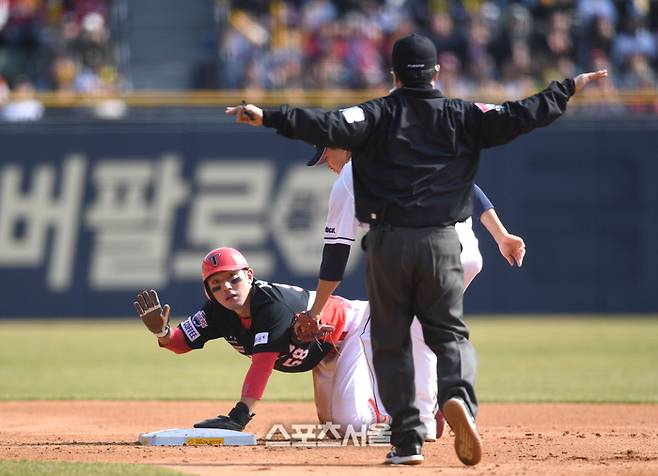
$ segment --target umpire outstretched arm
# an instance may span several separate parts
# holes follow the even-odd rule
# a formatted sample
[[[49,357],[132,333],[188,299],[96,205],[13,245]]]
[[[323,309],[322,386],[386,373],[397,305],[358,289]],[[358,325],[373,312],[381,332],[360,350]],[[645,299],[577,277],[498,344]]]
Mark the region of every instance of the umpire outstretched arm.
[[[279,134],[292,139],[298,139],[318,146],[340,148],[350,150],[358,149],[364,145],[369,135],[373,124],[377,124],[377,117],[366,118],[363,105],[351,107],[343,110],[326,112],[317,109],[293,108],[283,105],[278,109],[265,111],[251,104],[226,108],[226,115],[236,115],[236,122],[257,126],[264,126],[276,129]],[[376,114],[377,109],[368,112]]]
[[[298,139],[317,146],[332,147],[353,150],[363,147],[376,124],[381,111],[375,99],[359,105],[337,111],[327,112],[315,109],[293,108],[283,105],[278,109],[265,111],[252,104],[236,106],[226,108],[226,115],[236,115],[236,122],[256,126],[264,126],[276,129],[279,134],[292,139]],[[607,70],[600,70],[595,72],[583,73],[572,79],[567,79],[559,83],[554,82],[541,92],[519,101],[510,101],[483,112],[479,103],[470,103],[473,107],[467,109],[477,114],[464,120],[475,120],[479,122],[479,148],[491,147],[509,142],[519,135],[551,123],[564,112],[568,99],[579,92],[591,81],[602,79],[608,75]]]

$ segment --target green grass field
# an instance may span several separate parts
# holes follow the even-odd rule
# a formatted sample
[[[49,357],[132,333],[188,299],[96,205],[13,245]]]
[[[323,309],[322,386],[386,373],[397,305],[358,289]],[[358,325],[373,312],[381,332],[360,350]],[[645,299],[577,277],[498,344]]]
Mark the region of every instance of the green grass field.
[[[112,321],[0,321],[0,400],[51,399],[148,399],[179,400],[237,399],[249,361],[230,348],[224,341],[209,342],[204,349],[179,356],[158,347],[156,341],[139,322],[131,319]],[[472,336],[480,361],[477,388],[480,399],[485,402],[658,402],[658,316],[646,318],[617,316],[613,319],[573,317],[521,319],[469,318]],[[276,372],[270,380],[265,396],[269,400],[312,400],[311,373],[289,375]]]

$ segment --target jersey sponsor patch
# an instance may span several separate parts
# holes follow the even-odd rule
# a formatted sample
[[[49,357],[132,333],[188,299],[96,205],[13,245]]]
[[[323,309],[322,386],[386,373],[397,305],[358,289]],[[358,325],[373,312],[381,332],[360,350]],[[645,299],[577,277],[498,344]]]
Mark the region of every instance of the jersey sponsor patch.
[[[475,104],[481,111],[485,113],[491,110],[501,111],[504,109],[503,106],[494,104],[476,102]]]
[[[268,343],[268,341],[269,333],[267,332],[256,333],[254,341],[254,345],[264,344]]]
[[[205,318],[205,313],[202,309],[195,314],[191,317],[192,321],[192,322],[196,327],[205,328],[208,326],[207,322]]]
[[[194,325],[192,321],[192,317],[191,317],[181,323],[181,326],[183,331],[190,341],[194,341],[200,337],[200,334]]]
[[[355,106],[349,108],[340,110],[342,113],[347,123],[351,124],[355,122],[360,122],[365,121],[365,115],[363,110],[359,106]]]

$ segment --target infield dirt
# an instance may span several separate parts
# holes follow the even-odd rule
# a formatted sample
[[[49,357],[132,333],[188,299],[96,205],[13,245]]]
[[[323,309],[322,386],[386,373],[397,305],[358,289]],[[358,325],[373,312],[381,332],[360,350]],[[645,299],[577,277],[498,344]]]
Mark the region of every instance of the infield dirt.
[[[478,421],[484,444],[483,461],[476,467],[462,466],[453,452],[453,438],[448,431],[436,442],[424,446],[425,463],[414,467],[386,467],[382,463],[387,447],[305,448],[301,447],[273,448],[260,443],[255,447],[143,447],[135,443],[139,433],[161,429],[190,427],[192,423],[229,410],[235,402],[32,401],[0,403],[0,460],[92,461],[151,464],[199,475],[255,474],[284,475],[319,474],[372,475],[376,474],[507,475],[658,475],[658,404],[482,404]],[[274,424],[316,423],[313,403],[263,403],[256,409],[257,414],[247,429],[262,439]]]

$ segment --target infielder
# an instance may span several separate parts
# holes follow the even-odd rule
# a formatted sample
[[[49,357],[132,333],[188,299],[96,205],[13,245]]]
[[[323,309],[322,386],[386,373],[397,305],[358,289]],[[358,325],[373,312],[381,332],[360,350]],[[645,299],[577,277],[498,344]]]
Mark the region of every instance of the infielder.
[[[307,162],[307,166],[318,166],[326,163],[327,167],[338,175],[330,194],[324,237],[323,256],[315,300],[308,314],[312,317],[319,318],[322,309],[343,278],[351,247],[356,240],[358,227],[367,229],[369,225],[359,223],[355,216],[351,155],[347,150],[318,147],[315,155]],[[445,424],[442,414],[437,408],[437,397],[436,356],[425,343],[420,323],[415,317],[411,327],[412,349],[415,371],[416,405],[419,409],[421,421],[426,427],[425,441],[432,441],[441,437]],[[475,184],[474,189],[474,216],[478,216],[497,243],[501,253],[512,267],[515,263],[521,267],[525,252],[525,245],[522,238],[508,233],[498,218],[493,206],[482,190]],[[472,219],[455,224],[462,245],[461,260],[464,270],[464,290],[482,269],[483,260],[478,248],[478,241],[472,229]],[[370,368],[372,368],[372,356],[369,324],[361,338]],[[375,400],[381,413],[387,413],[381,402],[373,376],[373,387],[375,391]],[[317,366],[313,371],[315,375],[320,370]]]

